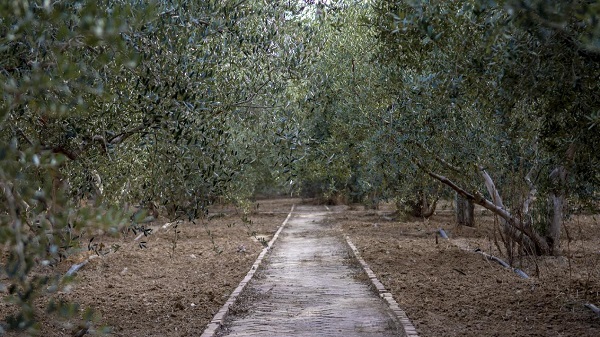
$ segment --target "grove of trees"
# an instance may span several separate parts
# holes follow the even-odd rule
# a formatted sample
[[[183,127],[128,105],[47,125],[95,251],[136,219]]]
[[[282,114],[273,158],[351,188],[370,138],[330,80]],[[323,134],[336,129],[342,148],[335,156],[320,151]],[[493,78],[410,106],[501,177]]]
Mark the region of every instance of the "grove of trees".
[[[597,211],[600,179],[600,2],[583,0],[469,0],[463,1],[309,0],[283,1],[237,0],[69,1],[15,0],[0,3],[0,247],[0,292],[6,291],[20,311],[6,320],[9,329],[35,329],[34,299],[45,293],[54,293],[70,280],[62,275],[32,276],[32,270],[41,265],[51,266],[81,246],[84,235],[98,228],[117,235],[141,220],[130,206],[158,210],[171,219],[203,217],[212,203],[222,200],[244,206],[254,195],[279,191],[375,205],[381,200],[395,200],[399,208],[420,216],[431,215],[440,196],[482,206],[499,217],[503,234],[527,254],[560,254],[561,223],[572,212]]]

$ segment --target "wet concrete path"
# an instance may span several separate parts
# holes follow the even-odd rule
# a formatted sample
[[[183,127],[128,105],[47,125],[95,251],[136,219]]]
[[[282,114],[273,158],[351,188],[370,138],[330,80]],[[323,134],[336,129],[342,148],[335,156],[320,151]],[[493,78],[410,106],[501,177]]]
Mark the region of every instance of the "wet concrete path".
[[[245,290],[250,298],[246,303],[248,311],[230,315],[221,336],[402,336],[401,330],[385,302],[370,289],[364,278],[357,279],[357,274],[363,270],[352,264],[352,254],[344,240],[340,231],[334,225],[326,223],[327,210],[322,206],[298,206],[280,235],[262,269],[248,285]]]

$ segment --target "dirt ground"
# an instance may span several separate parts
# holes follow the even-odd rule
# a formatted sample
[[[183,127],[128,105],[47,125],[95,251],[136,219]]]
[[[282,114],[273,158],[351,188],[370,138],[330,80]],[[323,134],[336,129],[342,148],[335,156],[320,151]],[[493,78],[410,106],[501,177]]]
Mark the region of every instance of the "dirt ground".
[[[494,218],[478,210],[476,228],[459,228],[454,225],[452,210],[440,208],[430,220],[414,219],[392,219],[390,206],[383,205],[378,211],[366,210],[360,206],[332,206],[331,220],[340,222],[365,259],[413,322],[421,336],[600,336],[600,317],[582,305],[589,302],[600,306],[600,219],[589,216],[576,217],[566,225],[570,242],[563,234],[563,257],[516,258],[514,264],[533,277],[525,279],[474,252],[468,251],[476,248],[501,257],[494,243]],[[199,335],[249,269],[264,245],[257,239],[263,237],[268,241],[284,220],[293,204],[303,202],[298,199],[260,201],[260,207],[249,216],[252,224],[245,224],[232,208],[212,209],[213,218],[205,225],[185,222],[174,228],[159,228],[167,221],[156,221],[154,235],[135,241],[133,234],[121,239],[104,238],[105,246],[120,245],[116,252],[92,260],[77,273],[77,282],[69,292],[61,294],[63,298],[80,303],[82,312],[89,307],[95,310],[96,321],[85,337],[105,326],[110,328],[110,336],[182,336]],[[41,331],[44,336],[73,336],[81,329],[76,325],[48,317],[40,309]],[[84,253],[58,266],[63,272],[92,253]],[[440,227],[447,231],[453,241],[436,240],[436,232]],[[0,301],[0,315],[11,309],[4,301]],[[140,240],[147,241],[147,249],[139,249]],[[175,230],[181,231],[175,240]]]
[[[210,208],[212,219],[205,224],[185,222],[165,229],[160,228],[167,220],[153,222],[154,234],[135,241],[135,235],[131,234],[122,239],[96,238],[93,242],[101,242],[107,247],[117,244],[121,247],[115,252],[93,259],[77,273],[76,282],[70,292],[61,294],[61,298],[79,303],[82,313],[88,308],[94,308],[97,320],[85,336],[93,335],[104,327],[110,327],[110,336],[184,336],[199,335],[247,272],[262,249],[261,237],[268,241],[285,219],[291,208],[298,200],[287,199],[272,201],[259,201],[259,208],[247,217],[252,223],[242,222],[242,215],[233,208]],[[54,316],[47,318],[40,303],[41,336],[73,336],[82,329],[77,323],[60,321]],[[84,252],[57,266],[65,273],[73,263],[78,263],[94,252]],[[0,316],[10,309],[4,301],[0,301]],[[147,241],[145,250],[139,247],[139,241]],[[175,230],[180,231],[175,242]]]
[[[503,258],[494,242],[494,217],[478,209],[475,228],[456,227],[451,208],[441,209],[429,220],[411,218],[395,221],[390,219],[391,208],[365,212],[362,207],[337,206],[333,215],[340,222],[380,280],[390,291],[412,321],[420,336],[600,336],[600,317],[584,307],[584,303],[600,304],[600,219],[589,216],[577,216],[566,224],[570,239],[563,233],[563,257],[515,258],[514,265],[532,277],[525,279],[472,251],[478,248],[486,252]],[[436,239],[436,231],[441,227],[449,234],[451,241]]]

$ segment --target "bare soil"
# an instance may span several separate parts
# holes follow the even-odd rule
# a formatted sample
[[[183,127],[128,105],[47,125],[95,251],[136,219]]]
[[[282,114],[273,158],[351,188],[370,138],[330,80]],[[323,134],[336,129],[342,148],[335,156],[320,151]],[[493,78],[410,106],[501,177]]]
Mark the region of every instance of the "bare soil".
[[[472,251],[476,248],[506,259],[494,242],[495,224],[492,216],[478,209],[475,228],[455,227],[452,209],[441,207],[431,219],[393,219],[390,205],[384,205],[378,210],[366,210],[361,206],[331,206],[330,220],[339,222],[344,232],[350,236],[364,258],[413,322],[421,336],[600,336],[600,317],[582,305],[587,302],[600,306],[600,220],[591,216],[577,216],[567,223],[562,245],[563,255],[558,257],[516,257],[512,263],[532,277],[525,279]],[[212,214],[217,215],[204,225],[185,222],[175,228],[157,229],[168,220],[156,221],[155,233],[144,239],[148,247],[142,250],[132,234],[122,239],[102,238],[106,248],[118,243],[120,248],[115,252],[93,259],[76,274],[77,281],[69,292],[62,293],[60,297],[80,303],[82,314],[87,307],[94,308],[96,320],[85,336],[91,335],[104,326],[110,327],[112,336],[180,336],[199,335],[249,269],[264,245],[256,238],[263,236],[268,241],[287,216],[292,204],[302,200],[285,199],[260,202],[260,207],[249,215],[252,224],[245,224],[233,208],[213,209]],[[41,334],[47,336],[73,336],[82,329],[76,321],[67,322],[45,314],[40,303]],[[94,253],[83,252],[57,267],[62,272]],[[436,232],[440,227],[450,234],[451,241],[436,239]],[[12,309],[8,303],[0,301],[0,316]],[[181,231],[175,241],[175,230]]]
[[[181,336],[200,335],[206,326],[248,271],[263,247],[261,237],[268,242],[285,219],[291,208],[299,200],[286,199],[270,201],[260,201],[248,218],[252,223],[242,222],[242,214],[232,207],[211,208],[210,220],[203,224],[199,221],[195,224],[188,222],[162,229],[167,219],[153,223],[154,234],[135,241],[136,235],[131,234],[121,239],[116,239],[109,237],[95,238],[94,242],[102,242],[105,248],[117,244],[121,247],[115,252],[93,259],[76,273],[76,281],[71,290],[60,295],[63,299],[78,303],[83,314],[87,308],[94,308],[96,320],[85,336],[100,332],[103,327],[110,327],[110,336]],[[45,303],[40,303],[41,336],[73,336],[80,332],[84,322],[58,320],[55,315],[47,316],[43,310]],[[93,253],[85,251],[56,267],[64,273],[75,263],[79,263]],[[0,317],[11,308],[6,302],[0,301]],[[144,240],[147,248],[143,249],[138,246]],[[179,232],[175,240],[175,230]]]
[[[598,219],[591,216],[576,216],[565,225],[569,233],[563,233],[563,255],[558,257],[514,257],[513,265],[525,271],[532,278],[526,279],[473,251],[479,249],[509,261],[497,248],[503,245],[498,235],[493,217],[481,209],[477,211],[476,228],[456,227],[453,212],[447,204],[445,209],[440,209],[429,220],[415,219],[391,220],[392,208],[366,212],[363,207],[336,206],[333,216],[341,223],[365,259],[413,322],[421,336],[600,336],[600,317],[584,306],[585,302],[600,305],[600,224]],[[440,227],[450,234],[450,242],[435,236]]]

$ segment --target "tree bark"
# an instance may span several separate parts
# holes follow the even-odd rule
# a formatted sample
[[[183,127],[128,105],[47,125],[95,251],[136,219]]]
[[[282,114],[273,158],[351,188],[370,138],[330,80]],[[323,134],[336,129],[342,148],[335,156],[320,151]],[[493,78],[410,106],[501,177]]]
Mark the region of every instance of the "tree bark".
[[[555,254],[556,250],[560,244],[560,233],[562,225],[563,218],[564,200],[564,195],[557,195],[551,192],[550,199],[551,207],[550,222],[547,231],[546,239],[550,247],[551,254]]]
[[[474,218],[474,205],[472,201],[468,199],[463,197],[458,193],[456,193],[455,201],[456,205],[456,218],[458,225],[462,225],[470,227],[475,227]]]
[[[425,207],[425,203],[424,206],[423,211],[423,215],[421,215],[425,218],[428,218],[432,216],[434,213],[436,209],[437,203],[439,199],[439,196],[435,196],[435,197],[428,207]],[[427,202],[427,200],[425,196],[424,197],[424,201]]]

